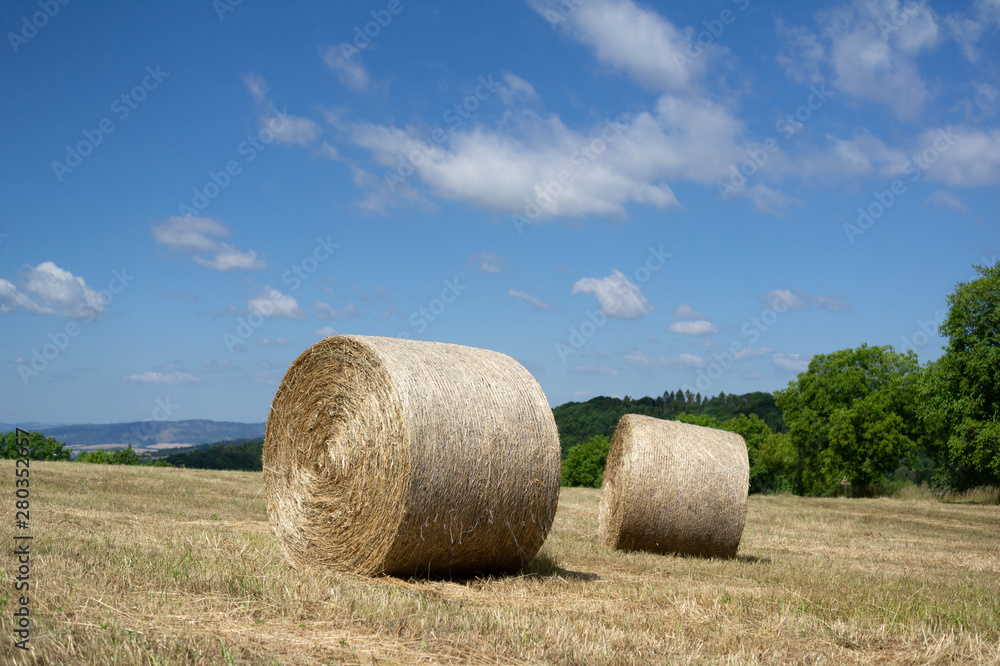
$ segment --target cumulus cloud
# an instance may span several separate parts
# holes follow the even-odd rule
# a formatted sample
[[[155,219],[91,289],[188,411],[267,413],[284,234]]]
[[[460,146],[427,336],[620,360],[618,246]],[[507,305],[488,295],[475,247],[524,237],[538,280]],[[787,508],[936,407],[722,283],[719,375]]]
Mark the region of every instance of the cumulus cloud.
[[[296,144],[302,146],[312,145],[322,133],[322,128],[314,121],[304,118],[291,115],[282,110],[278,110],[268,96],[269,89],[264,79],[252,73],[248,73],[242,76],[244,84],[254,99],[260,112],[258,123],[258,130],[269,129],[274,135],[273,140],[282,143]]]
[[[677,318],[694,319],[707,319],[706,315],[696,311],[689,305],[684,304],[677,307],[673,312],[673,316]]]
[[[624,360],[629,364],[644,367],[698,368],[705,368],[705,361],[701,356],[688,354],[681,354],[677,356],[668,356],[650,357],[638,350],[633,350],[623,355]]]
[[[610,275],[604,278],[582,278],[575,283],[572,290],[572,294],[582,293],[595,295],[605,315],[616,318],[629,319],[640,318],[653,310],[638,287],[630,282],[623,273],[615,268]]]
[[[511,289],[508,291],[508,297],[522,300],[530,304],[533,310],[547,310],[552,311],[556,310],[552,306],[529,294]]]
[[[228,237],[230,232],[222,222],[214,218],[194,216],[172,216],[163,224],[151,227],[151,231],[155,240],[170,249],[191,255],[193,261],[199,265],[216,270],[227,272],[240,269],[266,269],[266,262],[258,257],[254,250],[241,251],[233,245],[219,241],[214,237]]]
[[[314,311],[318,319],[338,319],[360,317],[361,313],[356,307],[353,301],[349,301],[347,306],[339,310],[324,302],[317,300],[314,304]]]
[[[803,297],[797,294],[793,294],[791,290],[787,289],[777,289],[765,293],[762,297],[768,308],[774,310],[798,310],[807,309],[808,306]]]
[[[0,314],[20,310],[34,314],[57,314],[76,319],[86,318],[90,319],[99,318],[106,309],[106,297],[86,284],[85,280],[57,266],[54,262],[46,261],[33,267],[28,266],[22,276],[20,288],[8,280],[0,279]]]
[[[661,95],[652,110],[623,115],[588,127],[568,127],[557,113],[541,115],[529,107],[539,100],[530,81],[508,72],[496,88],[507,109],[495,126],[472,122],[446,130],[447,141],[432,141],[413,128],[363,122],[347,123],[332,113],[328,118],[353,144],[368,151],[379,167],[376,172],[396,172],[402,160],[406,173],[390,188],[381,177],[362,169],[355,179],[365,193],[358,204],[367,211],[382,212],[399,203],[426,204],[425,191],[429,197],[466,202],[487,209],[520,216],[522,224],[589,216],[619,219],[627,216],[627,205],[636,204],[666,210],[681,206],[668,182],[691,182],[709,186],[730,176],[732,165],[746,159],[747,132],[728,100],[712,100],[699,85],[711,65],[726,49],[710,43],[694,58],[686,57],[696,35],[695,28],[680,28],[654,11],[627,0],[588,0],[554,23],[568,37],[588,47],[599,62],[623,73]],[[740,191],[762,210],[775,212],[797,201],[759,183]],[[559,10],[556,0],[533,0],[532,5],[544,18]]]
[[[851,3],[820,12],[817,16],[820,32],[814,33],[799,27],[783,28],[778,31],[786,37],[787,47],[784,57],[779,59],[792,79],[797,81],[818,80],[821,67],[832,69],[834,88],[851,96],[887,106],[901,119],[915,120],[931,93],[919,73],[917,60],[921,53],[935,48],[939,41],[938,21],[932,9],[925,4],[903,3],[899,0],[856,0]]]
[[[157,384],[180,384],[197,383],[202,380],[189,373],[176,371],[168,372],[147,371],[141,374],[135,374],[123,377],[123,381],[130,383]]]
[[[915,153],[937,155],[936,159],[926,162],[928,179],[957,187],[974,187],[994,185],[1000,182],[1000,129],[986,130],[967,128],[956,129],[946,128],[926,131],[921,134]]]
[[[4,314],[16,310],[22,310],[34,314],[49,314],[55,312],[50,308],[40,305],[18,289],[15,285],[5,279],[0,279],[0,314]]]
[[[590,48],[599,62],[625,73],[642,86],[655,90],[683,90],[689,88],[714,60],[726,50],[714,43],[697,50],[693,41],[696,32],[692,27],[680,28],[656,12],[638,5],[630,0],[590,0],[576,5],[571,13],[562,17],[559,0],[530,0],[531,6],[540,14],[558,26],[560,30]],[[554,15],[561,18],[557,21],[553,20]]]
[[[304,314],[294,297],[284,294],[270,286],[265,286],[263,295],[247,299],[247,309],[249,313],[256,313],[266,317],[289,318],[305,318]]]
[[[735,353],[733,357],[737,360],[741,360],[749,358],[753,358],[766,355],[772,352],[771,347],[761,347],[757,348],[751,347],[746,347]]]
[[[807,370],[810,357],[804,357],[800,354],[774,353],[771,358],[772,364],[779,369],[796,373],[800,373]]]
[[[839,292],[832,296],[823,296],[811,294],[802,290],[776,289],[766,293],[761,297],[768,309],[779,311],[808,309],[813,306],[819,309],[825,309],[834,312],[843,312],[851,310],[852,306]]]
[[[706,320],[698,320],[694,321],[688,321],[674,322],[667,328],[671,332],[687,335],[698,336],[710,335],[718,332],[718,328],[713,324]]]
[[[321,337],[327,337],[339,334],[337,330],[329,326],[324,326],[314,332],[314,335]]]

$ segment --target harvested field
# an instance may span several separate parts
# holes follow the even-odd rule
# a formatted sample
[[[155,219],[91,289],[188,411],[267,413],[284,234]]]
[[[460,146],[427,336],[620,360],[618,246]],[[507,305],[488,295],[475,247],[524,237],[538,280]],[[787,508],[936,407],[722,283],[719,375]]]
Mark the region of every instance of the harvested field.
[[[1000,507],[947,504],[930,501],[815,499],[752,496],[738,557],[730,560],[615,552],[597,540],[599,490],[563,489],[554,525],[540,555],[520,575],[466,580],[414,580],[297,572],[286,563],[266,519],[262,474],[32,462],[33,651],[28,659],[11,647],[11,614],[0,612],[0,663],[204,664],[443,663],[993,663],[1000,662]],[[12,559],[7,547],[0,601],[11,609]],[[10,497],[13,461],[1,461],[4,495]],[[2,502],[3,525],[13,524],[12,501]]]

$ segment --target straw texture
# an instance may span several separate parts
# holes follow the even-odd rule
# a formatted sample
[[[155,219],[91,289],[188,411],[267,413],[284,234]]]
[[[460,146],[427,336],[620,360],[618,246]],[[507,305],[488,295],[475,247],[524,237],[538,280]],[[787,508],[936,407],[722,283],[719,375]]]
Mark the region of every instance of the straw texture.
[[[496,352],[451,344],[365,336],[341,335],[321,339],[291,364],[274,398],[267,425],[263,459],[269,519],[283,551],[295,566],[324,566],[361,574],[434,575],[515,571],[532,559],[543,543],[556,511],[560,476],[560,448],[555,422],[545,394],[527,370],[512,358]]]
[[[603,482],[600,509],[600,535],[605,544],[615,549],[730,557],[736,554],[745,523],[749,483],[749,465],[746,444],[739,434],[638,415],[624,415],[620,421],[612,438]]]

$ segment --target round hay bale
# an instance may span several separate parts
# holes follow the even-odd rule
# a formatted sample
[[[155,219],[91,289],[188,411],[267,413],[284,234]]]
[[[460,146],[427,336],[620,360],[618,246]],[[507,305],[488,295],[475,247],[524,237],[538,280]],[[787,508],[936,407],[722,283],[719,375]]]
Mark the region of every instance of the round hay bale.
[[[263,456],[268,512],[277,539],[289,560],[296,566],[322,566],[360,574],[447,575],[516,571],[533,558],[546,537],[557,507],[560,476],[560,447],[553,413],[541,388],[525,367],[504,354],[460,345],[370,336],[336,335],[312,345],[290,365],[273,400],[267,424]]]
[[[622,417],[612,437],[603,483],[600,510],[600,535],[605,544],[615,549],[730,557],[736,554],[745,523],[749,484],[749,464],[746,443],[739,434],[644,416],[628,414]]]

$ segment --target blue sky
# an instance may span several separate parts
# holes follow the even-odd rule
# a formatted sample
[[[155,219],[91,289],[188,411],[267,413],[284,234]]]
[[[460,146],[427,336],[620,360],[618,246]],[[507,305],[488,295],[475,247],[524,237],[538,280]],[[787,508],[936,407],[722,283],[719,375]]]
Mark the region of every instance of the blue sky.
[[[747,0],[686,3],[580,0],[495,3],[374,2],[281,4],[247,0],[88,4],[39,0],[3,3],[0,18],[7,42],[2,58],[4,150],[0,176],[0,422],[109,422],[157,418],[262,421],[286,367],[306,347],[332,332],[410,337],[492,348],[515,357],[535,375],[553,405],[600,395],[656,395],[685,386],[709,394],[781,389],[817,354],[867,343],[914,347],[924,361],[940,355],[937,321],[955,284],[975,276],[971,265],[996,262],[1000,172],[1000,2],[917,3],[880,0],[807,4]]]

